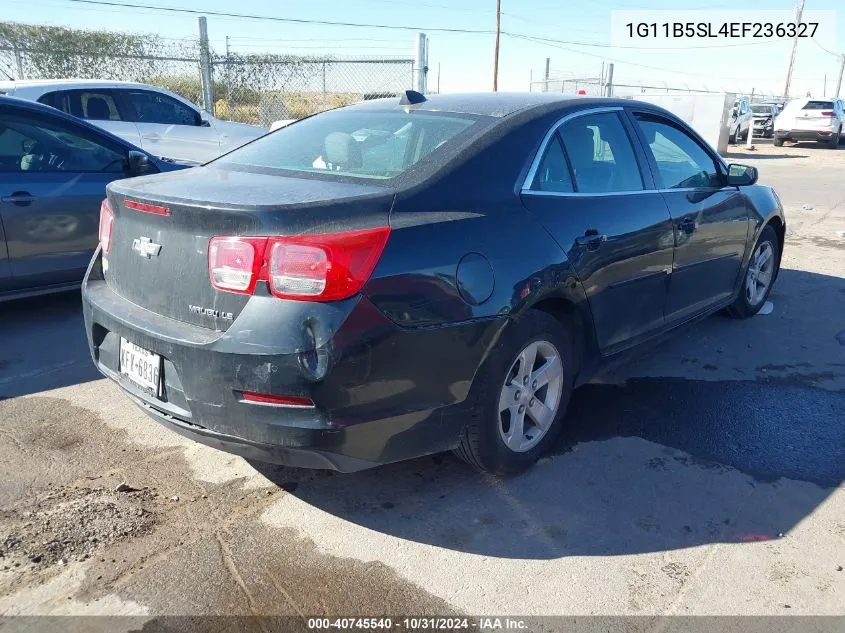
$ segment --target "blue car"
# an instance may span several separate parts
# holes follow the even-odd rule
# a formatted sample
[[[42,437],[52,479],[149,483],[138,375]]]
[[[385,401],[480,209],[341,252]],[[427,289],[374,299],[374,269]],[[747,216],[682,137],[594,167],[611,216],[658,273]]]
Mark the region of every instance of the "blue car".
[[[15,298],[78,288],[98,242],[98,222],[100,205],[105,196],[106,184],[118,179],[185,168],[191,165],[156,157],[101,129],[51,107],[14,98],[0,96],[0,301]]]

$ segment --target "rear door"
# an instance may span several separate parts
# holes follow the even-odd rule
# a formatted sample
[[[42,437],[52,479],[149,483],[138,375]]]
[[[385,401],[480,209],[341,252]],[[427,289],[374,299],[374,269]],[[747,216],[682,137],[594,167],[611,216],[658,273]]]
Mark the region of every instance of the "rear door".
[[[564,251],[586,290],[594,320],[598,343],[603,353],[611,352],[662,326],[673,254],[673,237],[671,219],[664,198],[655,189],[641,153],[631,142],[633,131],[623,117],[622,108],[603,108],[568,116],[548,139],[541,158],[529,174],[522,196],[524,204],[544,225]]]
[[[140,143],[143,148],[154,155],[187,160],[200,163],[206,162],[220,155],[220,144],[219,133],[209,121],[203,119],[199,111],[166,94],[151,90],[132,88],[117,91],[138,128],[140,135]]]
[[[66,90],[47,93],[37,100],[69,114],[84,119],[97,126],[107,130],[119,137],[136,146],[140,145],[140,137],[137,125],[132,120],[127,111],[120,103],[113,90],[93,88],[89,89]]]
[[[659,188],[667,203],[674,225],[675,247],[669,295],[666,307],[666,322],[678,321],[696,315],[730,298],[736,286],[749,230],[749,211],[743,194],[735,187],[726,185],[721,163],[706,146],[675,121],[649,112],[634,112],[633,116]]]
[[[105,194],[105,184],[121,176],[125,151],[118,145],[68,121],[25,109],[0,105],[0,218],[5,233],[10,287],[20,289],[80,281],[97,244],[99,206]]]

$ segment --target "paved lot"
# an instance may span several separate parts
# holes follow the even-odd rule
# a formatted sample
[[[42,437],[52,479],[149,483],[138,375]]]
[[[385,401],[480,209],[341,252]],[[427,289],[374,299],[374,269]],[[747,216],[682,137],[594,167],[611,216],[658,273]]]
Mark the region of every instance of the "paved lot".
[[[776,148],[761,141],[755,153],[738,150],[730,159],[759,165],[762,181],[777,185],[790,224],[782,274],[773,294],[774,312],[741,323],[716,315],[578,391],[568,420],[570,429],[557,451],[525,475],[506,480],[476,475],[448,454],[352,475],[299,471],[251,463],[187,442],[149,420],[94,371],[87,356],[77,296],[56,297],[0,306],[0,499],[0,614],[379,614],[844,614],[845,605],[845,316],[845,152],[803,146]],[[122,481],[140,491],[113,492]]]

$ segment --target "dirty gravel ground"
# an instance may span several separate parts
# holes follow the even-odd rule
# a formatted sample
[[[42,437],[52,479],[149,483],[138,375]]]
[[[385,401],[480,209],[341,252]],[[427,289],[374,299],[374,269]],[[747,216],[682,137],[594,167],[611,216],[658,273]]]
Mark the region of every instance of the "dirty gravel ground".
[[[753,154],[737,149],[729,159],[759,165],[762,181],[777,185],[790,224],[782,275],[773,294],[774,312],[742,323],[716,315],[608,373],[575,394],[568,432],[557,450],[527,474],[504,481],[475,474],[448,454],[351,475],[304,471],[255,464],[188,442],[151,421],[90,367],[76,295],[47,298],[0,306],[0,519],[0,614],[120,614],[152,619],[162,615],[599,614],[844,614],[845,604],[845,238],[845,147],[833,152],[808,145],[779,148],[760,140]],[[116,492],[121,482],[139,490]]]

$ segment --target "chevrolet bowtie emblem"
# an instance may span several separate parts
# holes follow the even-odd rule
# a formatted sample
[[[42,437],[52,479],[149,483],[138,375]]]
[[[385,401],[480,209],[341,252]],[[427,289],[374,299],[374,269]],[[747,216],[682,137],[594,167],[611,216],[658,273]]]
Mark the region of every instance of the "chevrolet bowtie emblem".
[[[158,256],[162,245],[154,243],[147,237],[141,237],[133,240],[132,249],[134,250],[142,256],[149,259],[153,256]]]

